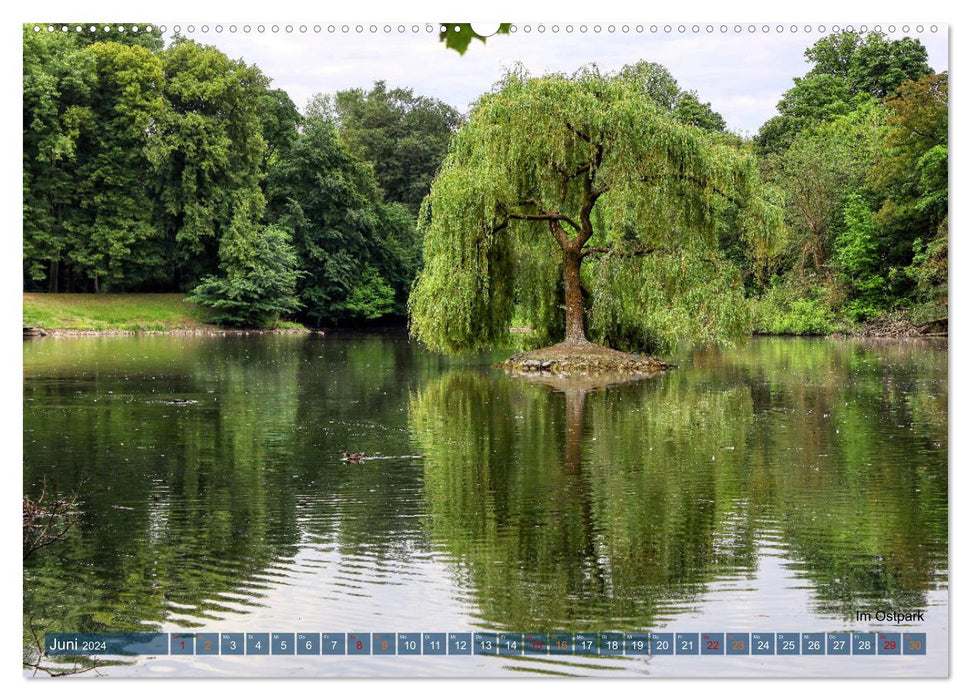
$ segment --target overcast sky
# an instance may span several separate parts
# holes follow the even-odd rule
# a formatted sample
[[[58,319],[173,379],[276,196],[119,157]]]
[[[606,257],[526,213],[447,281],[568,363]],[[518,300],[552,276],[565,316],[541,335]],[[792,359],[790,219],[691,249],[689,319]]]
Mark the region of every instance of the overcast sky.
[[[275,35],[269,23],[261,34],[253,24],[246,34],[241,23],[233,34],[227,25],[208,25],[204,34],[201,25],[179,25],[184,36],[215,45],[232,57],[256,64],[273,80],[273,87],[285,89],[301,110],[313,94],[369,85],[383,79],[392,87],[410,87],[420,94],[436,97],[463,111],[500,77],[506,67],[519,60],[535,75],[555,71],[570,72],[591,61],[610,71],[642,59],[666,65],[684,89],[692,89],[724,116],[730,129],[753,133],[772,115],[783,92],[791,86],[793,77],[804,74],[808,67],[802,52],[822,36],[816,25],[808,34],[802,24],[794,34],[788,24],[780,34],[774,23],[765,34],[760,23],[751,34],[746,23],[737,34],[733,24],[722,34],[722,25],[686,25],[670,25],[671,33],[665,33],[665,25],[656,25],[657,33],[651,33],[652,25],[629,25],[626,35],[620,25],[602,24],[596,34],[592,22],[582,34],[578,22],[568,34],[564,25],[519,25],[513,35],[492,37],[486,44],[474,41],[463,57],[437,41],[437,25],[405,25],[403,34],[394,23],[386,34],[385,24],[341,25],[319,25],[319,34],[312,25],[293,25],[291,34],[281,22]],[[911,26],[909,32],[926,46],[931,66],[937,71],[948,70],[947,25]],[[902,27],[897,26],[891,38],[903,37]],[[166,35],[172,35],[175,24],[166,26]]]

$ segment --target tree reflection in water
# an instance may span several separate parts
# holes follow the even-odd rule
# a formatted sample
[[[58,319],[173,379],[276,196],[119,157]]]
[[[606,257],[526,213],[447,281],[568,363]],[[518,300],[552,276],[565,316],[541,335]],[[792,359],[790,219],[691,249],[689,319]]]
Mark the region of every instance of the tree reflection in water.
[[[859,608],[915,609],[925,605],[927,590],[946,584],[947,538],[946,380],[927,369],[947,356],[928,354],[925,346],[757,341],[742,349],[697,352],[683,368],[645,381],[601,389],[535,386],[501,376],[459,370],[432,381],[411,399],[412,426],[426,454],[425,475],[430,534],[457,558],[482,611],[483,624],[503,629],[553,629],[650,627],[657,619],[693,603],[714,579],[754,575],[764,542],[783,547],[792,567],[813,582],[816,611],[849,620]]]
[[[488,369],[489,357],[449,364],[392,334],[192,339],[157,337],[52,341],[25,346],[24,417],[24,493],[37,496],[46,477],[81,496],[83,517],[69,538],[25,563],[23,604],[39,625],[90,632],[205,626],[264,604],[285,586],[316,585],[292,575],[300,552],[364,585],[381,584],[392,602],[396,585],[417,585],[424,562],[449,568],[456,598],[441,605],[496,629],[643,628],[696,604],[716,580],[754,577],[767,546],[780,553],[812,592],[815,614],[849,620],[857,607],[921,608],[929,590],[947,586],[947,354],[921,343],[772,339],[724,350],[700,350],[678,357],[679,369],[641,382],[572,392],[520,382]],[[374,602],[348,588],[299,592],[311,599],[336,596],[316,612],[325,620],[332,604],[349,617]],[[338,457],[344,449],[389,455],[423,454],[425,458],[342,466]],[[167,405],[169,397],[191,398],[196,404]]]

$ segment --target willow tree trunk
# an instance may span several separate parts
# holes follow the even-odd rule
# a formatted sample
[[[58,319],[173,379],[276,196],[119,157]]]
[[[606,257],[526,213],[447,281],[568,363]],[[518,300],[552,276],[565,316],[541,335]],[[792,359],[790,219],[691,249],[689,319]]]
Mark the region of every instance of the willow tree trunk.
[[[581,255],[579,247],[567,246],[564,250],[563,274],[565,303],[566,323],[565,342],[572,343],[585,343],[589,342],[585,334],[583,299],[580,278]]]

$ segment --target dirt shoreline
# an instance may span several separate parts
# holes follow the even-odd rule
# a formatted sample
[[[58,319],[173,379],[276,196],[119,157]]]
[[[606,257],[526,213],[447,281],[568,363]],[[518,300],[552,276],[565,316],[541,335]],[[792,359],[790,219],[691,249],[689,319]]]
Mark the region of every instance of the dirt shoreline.
[[[858,329],[849,333],[832,333],[828,337],[850,338],[948,338],[948,319],[946,318],[932,320],[920,325],[915,325],[906,319],[890,318],[864,324]]]
[[[275,329],[237,328],[225,328],[209,325],[194,327],[159,329],[84,329],[23,327],[23,337],[78,337],[156,335],[176,335],[199,336],[286,334],[324,334],[324,330],[292,327]],[[948,330],[947,319],[938,319],[918,326],[899,318],[891,318],[865,324],[853,332],[839,332],[809,336],[796,334],[753,332],[751,337],[798,337],[911,339],[916,338],[936,339],[947,338]],[[552,364],[542,368],[543,362],[561,362],[565,359],[564,352],[576,351],[577,345],[561,344],[518,354],[495,366],[511,370],[516,362],[528,364],[529,368],[521,367],[522,371],[551,371]],[[620,362],[626,358],[626,367],[638,366],[642,369],[652,368],[651,372],[662,371],[673,366],[651,357],[624,353],[590,343],[591,347],[606,350],[607,354],[597,351],[592,355],[587,351],[588,360],[596,355],[602,360]],[[524,333],[532,331],[526,327],[510,328],[511,333]],[[570,364],[586,366],[587,361],[576,361]],[[540,357],[544,352],[553,354],[548,357]],[[535,360],[540,360],[537,368]],[[591,370],[597,372],[595,365]]]
[[[159,329],[145,330],[113,329],[96,330],[92,329],[53,329],[24,327],[24,338],[33,337],[83,337],[116,336],[171,335],[199,336],[260,335],[272,334],[293,335],[303,335],[323,333],[323,331],[303,328],[254,329],[221,328],[213,327]]]

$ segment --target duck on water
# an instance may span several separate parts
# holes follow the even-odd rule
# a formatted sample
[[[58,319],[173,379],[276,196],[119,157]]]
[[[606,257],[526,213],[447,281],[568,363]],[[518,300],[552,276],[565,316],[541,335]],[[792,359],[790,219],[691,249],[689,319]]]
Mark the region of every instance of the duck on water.
[[[401,455],[397,456],[379,455],[367,455],[363,453],[356,453],[345,450],[342,454],[342,461],[350,463],[359,464],[365,461],[378,460],[411,459],[421,459],[424,455]]]

